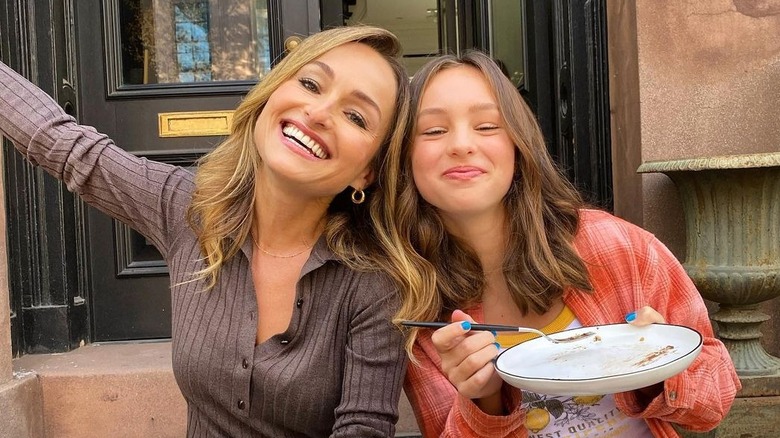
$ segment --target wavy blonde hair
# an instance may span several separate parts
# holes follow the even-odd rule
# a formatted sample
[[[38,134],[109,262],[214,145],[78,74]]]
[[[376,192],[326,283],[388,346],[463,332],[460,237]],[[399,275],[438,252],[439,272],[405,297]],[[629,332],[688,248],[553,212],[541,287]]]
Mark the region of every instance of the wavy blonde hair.
[[[377,154],[371,164],[378,175],[390,142],[401,143],[408,114],[408,77],[404,68],[397,58],[401,52],[400,43],[392,33],[384,29],[367,26],[333,28],[307,37],[257,84],[250,91],[235,111],[230,133],[224,141],[200,160],[195,179],[195,190],[186,218],[197,236],[206,268],[195,273],[194,279],[205,281],[207,289],[211,289],[218,280],[220,270],[224,263],[236,254],[250,233],[254,217],[255,193],[255,175],[262,162],[252,139],[255,123],[272,93],[293,76],[304,66],[332,49],[347,43],[358,42],[371,47],[386,60],[394,72],[397,91],[393,117]],[[325,235],[330,248],[352,267],[364,269],[377,269],[377,262],[384,263],[374,232],[371,212],[378,208],[374,199],[366,206],[356,206],[349,201],[348,188],[330,204],[325,229]],[[369,197],[372,187],[364,189]]]
[[[399,150],[390,152],[391,159],[383,177],[385,181],[398,181],[383,195],[392,210],[387,237],[398,247],[395,256],[399,261],[392,269],[393,275],[403,286],[403,304],[395,320],[436,320],[445,317],[454,310],[475,304],[481,300],[486,283],[482,265],[471,246],[447,232],[436,208],[426,202],[415,188],[411,167],[411,153],[416,125],[414,114],[418,111],[422,95],[429,83],[440,71],[460,66],[474,67],[485,77],[497,101],[505,129],[517,148],[514,174],[510,188],[503,201],[507,213],[508,239],[502,267],[513,300],[523,314],[532,311],[544,313],[568,286],[588,291],[592,289],[586,267],[572,245],[578,225],[579,211],[583,204],[577,191],[559,171],[548,153],[541,130],[534,115],[521,96],[492,59],[480,52],[470,52],[458,57],[447,55],[431,61],[415,74],[411,83],[411,116],[404,143]],[[414,329],[408,338],[407,349],[410,353],[416,334]]]

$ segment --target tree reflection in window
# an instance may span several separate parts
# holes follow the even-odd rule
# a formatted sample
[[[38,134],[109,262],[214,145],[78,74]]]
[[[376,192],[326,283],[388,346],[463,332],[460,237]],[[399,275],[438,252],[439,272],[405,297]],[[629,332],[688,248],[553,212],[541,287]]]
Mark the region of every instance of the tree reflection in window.
[[[182,3],[174,5],[175,43],[178,66],[178,72],[179,83],[211,81],[211,54],[209,40],[208,2],[199,2],[197,3]]]
[[[120,34],[121,50],[110,55],[121,62],[121,85],[186,84],[209,82],[259,80],[269,70],[271,65],[269,39],[268,0],[110,0],[117,2],[117,14],[113,22]]]

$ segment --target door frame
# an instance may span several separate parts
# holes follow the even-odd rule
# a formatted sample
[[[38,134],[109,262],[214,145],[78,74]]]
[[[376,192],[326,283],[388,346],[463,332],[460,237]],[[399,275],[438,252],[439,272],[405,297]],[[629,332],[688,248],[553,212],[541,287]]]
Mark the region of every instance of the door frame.
[[[85,222],[84,206],[63,184],[31,165],[17,153],[9,142],[4,140],[4,182],[6,201],[7,221],[8,279],[12,310],[11,326],[13,355],[67,351],[89,342],[88,280],[86,267]],[[0,38],[0,56],[6,63],[46,91],[71,115],[78,117],[77,75],[75,67],[76,53],[74,44],[73,0],[14,0],[0,3],[0,28],[8,30]]]

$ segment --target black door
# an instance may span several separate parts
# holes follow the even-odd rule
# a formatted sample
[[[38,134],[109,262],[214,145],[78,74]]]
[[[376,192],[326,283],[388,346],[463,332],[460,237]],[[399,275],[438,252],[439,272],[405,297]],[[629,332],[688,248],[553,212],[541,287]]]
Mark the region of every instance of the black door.
[[[62,184],[27,163],[8,142],[4,142],[4,179],[7,223],[8,274],[11,308],[12,354],[64,351],[79,345],[88,339],[87,277],[85,268],[84,207]],[[51,95],[69,114],[77,116],[77,106],[75,52],[71,0],[0,1],[0,58]]]
[[[78,1],[75,6],[80,78],[80,121],[108,134],[121,147],[134,154],[159,161],[189,166],[218,143],[227,130],[232,112],[245,92],[262,77],[282,54],[284,39],[295,34],[305,35],[319,29],[311,27],[307,12],[317,4],[311,1],[235,0],[104,0]],[[158,251],[135,231],[90,208],[87,227],[93,332],[92,341],[163,338],[170,337],[170,298],[167,268]]]
[[[37,0],[0,2],[0,56],[44,88],[83,123],[94,126],[133,154],[188,167],[220,141],[232,112],[242,96],[282,54],[288,39],[327,27],[365,23],[388,28],[402,40],[405,64],[412,75],[428,57],[476,48],[488,52],[506,68],[506,72],[537,113],[551,151],[571,179],[594,203],[611,207],[611,172],[607,99],[605,1],[549,0],[78,0]],[[56,182],[34,170],[9,151],[6,166],[7,206],[9,213],[9,259],[15,352],[65,351],[87,341],[169,338],[170,334],[170,301],[167,269],[156,249],[134,231],[83,205]]]

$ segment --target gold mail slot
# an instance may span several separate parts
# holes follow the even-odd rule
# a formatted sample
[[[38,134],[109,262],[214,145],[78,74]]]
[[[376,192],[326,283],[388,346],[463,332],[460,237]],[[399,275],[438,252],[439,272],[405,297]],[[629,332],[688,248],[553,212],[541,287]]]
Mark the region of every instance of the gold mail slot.
[[[233,111],[204,111],[182,112],[158,113],[159,127],[159,137],[182,137],[205,136],[221,136],[229,134],[233,116]]]

